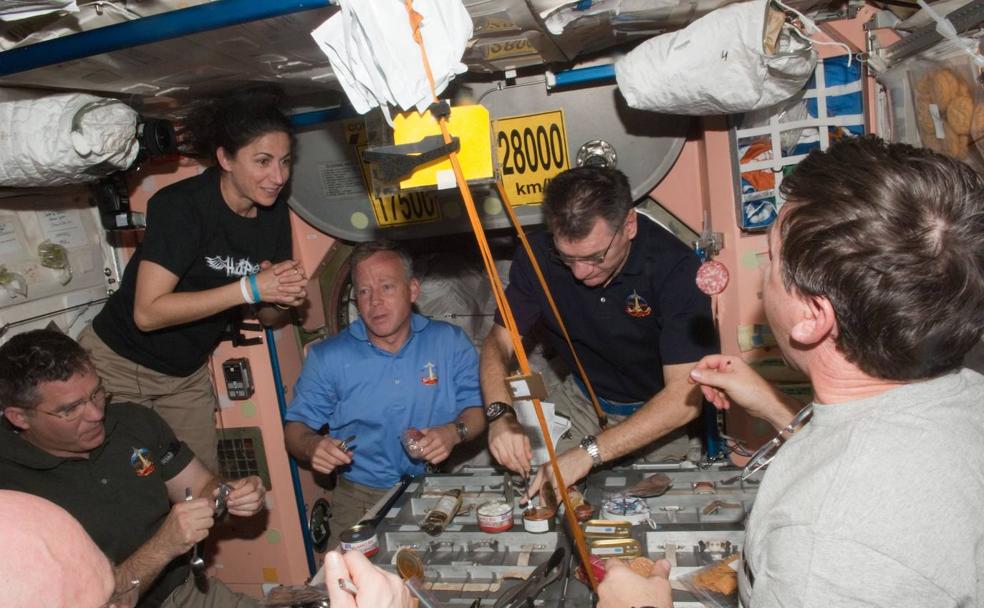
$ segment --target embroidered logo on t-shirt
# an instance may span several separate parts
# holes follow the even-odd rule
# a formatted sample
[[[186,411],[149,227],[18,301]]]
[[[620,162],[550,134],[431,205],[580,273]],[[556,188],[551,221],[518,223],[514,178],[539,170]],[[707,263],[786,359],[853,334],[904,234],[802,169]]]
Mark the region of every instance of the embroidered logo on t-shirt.
[[[436,372],[436,367],[432,362],[428,362],[421,371],[421,382],[425,385],[437,385],[439,378]]]
[[[153,473],[156,469],[150,453],[146,448],[138,448],[134,447],[132,453],[130,460],[131,467],[133,467],[138,477],[144,477]]]
[[[648,317],[651,313],[651,308],[644,298],[643,298],[634,290],[626,299],[625,312],[630,316],[639,318]]]
[[[239,277],[246,276],[260,272],[260,265],[251,263],[248,259],[233,260],[232,256],[205,256],[205,260],[209,268],[219,271],[224,271],[227,276],[235,276]]]

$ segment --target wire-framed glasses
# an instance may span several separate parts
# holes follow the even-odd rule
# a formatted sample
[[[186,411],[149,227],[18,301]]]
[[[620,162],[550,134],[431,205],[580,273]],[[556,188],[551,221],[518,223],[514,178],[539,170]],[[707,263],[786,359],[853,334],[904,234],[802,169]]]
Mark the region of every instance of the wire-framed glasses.
[[[137,579],[132,579],[120,585],[108,601],[98,608],[133,608],[136,604],[139,598],[139,591],[140,581]]]
[[[552,247],[551,257],[557,261],[568,266],[572,266],[577,262],[593,265],[599,265],[603,263],[607,256],[617,236],[625,225],[624,221],[613,234],[606,248],[600,253],[587,256],[571,256],[561,253],[557,248],[555,242]]]
[[[812,414],[813,405],[809,404],[801,409],[789,424],[781,430],[771,439],[760,447],[753,455],[743,468],[739,478],[744,481],[772,462],[783,442],[783,434],[793,432],[806,423]]]
[[[112,394],[107,392],[105,388],[100,385],[89,397],[58,408],[56,411],[49,411],[38,408],[35,408],[38,412],[70,422],[77,420],[82,414],[86,405],[90,402],[98,408],[103,409],[112,398]]]

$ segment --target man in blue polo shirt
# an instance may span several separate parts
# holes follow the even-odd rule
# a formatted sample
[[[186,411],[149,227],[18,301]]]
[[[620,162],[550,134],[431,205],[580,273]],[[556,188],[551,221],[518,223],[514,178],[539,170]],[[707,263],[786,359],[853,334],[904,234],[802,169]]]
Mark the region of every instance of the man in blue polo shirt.
[[[592,467],[634,452],[646,454],[648,461],[685,458],[689,445],[684,427],[699,415],[702,401],[698,391],[687,380],[689,370],[705,355],[718,352],[709,299],[694,284],[699,261],[694,252],[663,228],[635,210],[627,177],[617,170],[601,167],[580,167],[557,175],[546,189],[543,209],[548,233],[531,234],[530,243],[576,349],[610,422],[618,423],[601,433],[597,415],[575,371],[549,396],[559,414],[572,419],[572,440],[561,440],[560,449],[570,448],[559,456],[566,483],[572,483],[584,477]],[[530,443],[515,417],[505,380],[514,351],[507,331],[499,318],[484,342],[481,355],[481,380],[492,455],[505,467],[525,474],[531,467]],[[573,371],[577,368],[523,248],[515,254],[506,294],[521,334],[527,334],[538,321],[545,326],[547,338]],[[535,480],[530,492],[537,490],[542,476]]]
[[[478,360],[474,347],[461,329],[411,312],[419,291],[409,255],[389,240],[357,245],[350,258],[359,319],[339,334],[311,348],[286,416],[285,439],[288,452],[321,473],[340,472],[333,500],[330,547],[337,544],[338,534],[359,521],[363,514],[405,474],[422,474],[428,465],[445,461],[457,444],[468,441],[485,431],[478,380]],[[401,435],[411,427],[420,430],[420,459],[412,459],[401,444]],[[324,436],[316,432],[327,424],[330,435]]]

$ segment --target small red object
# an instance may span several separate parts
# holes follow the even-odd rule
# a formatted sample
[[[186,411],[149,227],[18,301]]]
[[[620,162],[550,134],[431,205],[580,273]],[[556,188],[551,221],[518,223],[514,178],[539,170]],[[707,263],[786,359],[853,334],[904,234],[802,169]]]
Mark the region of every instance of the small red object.
[[[730,276],[728,269],[721,263],[713,259],[702,264],[697,272],[696,279],[696,283],[699,289],[704,293],[708,295],[715,295],[721,293],[727,287]]]
[[[601,583],[605,576],[606,571],[603,559],[595,555],[590,555],[589,558],[590,566],[597,582]],[[587,577],[583,568],[583,564],[579,564],[575,570],[575,577],[580,581],[586,585],[589,585]]]

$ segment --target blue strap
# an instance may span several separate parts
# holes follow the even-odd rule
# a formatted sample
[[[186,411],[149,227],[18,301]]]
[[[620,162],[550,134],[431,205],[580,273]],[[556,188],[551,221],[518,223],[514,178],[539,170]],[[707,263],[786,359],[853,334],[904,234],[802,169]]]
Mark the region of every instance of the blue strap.
[[[645,402],[621,403],[611,402],[596,394],[599,403],[604,411],[609,414],[624,416],[629,416],[639,409]],[[576,385],[583,395],[590,400],[590,396],[581,378],[575,374],[571,374]]]
[[[254,304],[258,304],[261,302],[261,298],[259,290],[257,283],[255,274],[249,274],[248,277],[249,282],[254,301]]]

